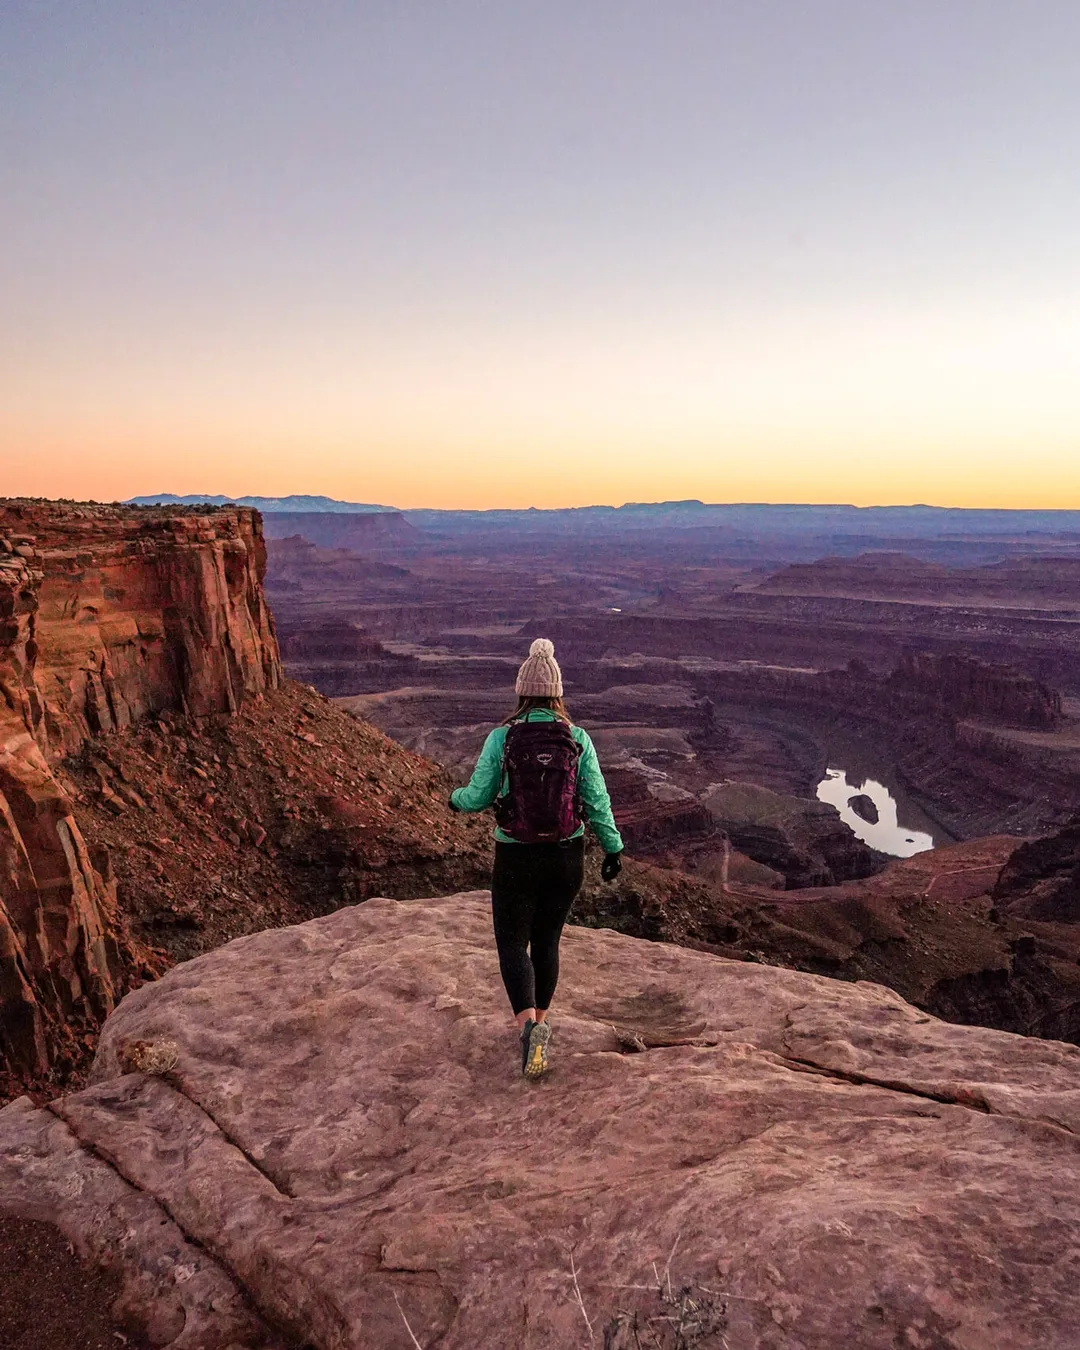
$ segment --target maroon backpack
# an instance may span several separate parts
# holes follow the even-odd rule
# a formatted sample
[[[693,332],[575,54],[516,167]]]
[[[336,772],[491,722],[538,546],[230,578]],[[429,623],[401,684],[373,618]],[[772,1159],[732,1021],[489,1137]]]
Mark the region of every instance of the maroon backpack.
[[[581,749],[566,721],[546,720],[513,722],[507,730],[503,756],[503,773],[508,782],[508,791],[495,801],[496,822],[502,831],[519,843],[555,842],[573,836],[583,824],[576,777]]]

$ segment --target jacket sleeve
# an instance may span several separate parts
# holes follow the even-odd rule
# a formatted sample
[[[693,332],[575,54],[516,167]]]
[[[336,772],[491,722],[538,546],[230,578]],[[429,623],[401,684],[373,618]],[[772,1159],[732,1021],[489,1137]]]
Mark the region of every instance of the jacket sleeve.
[[[579,790],[585,816],[606,853],[616,853],[623,850],[623,842],[614,820],[609,796],[593,743],[587,732],[581,730],[582,753],[579,760],[578,771]]]
[[[455,789],[451,795],[451,800],[457,809],[464,812],[480,812],[492,805],[500,792],[502,780],[502,745],[504,737],[499,735],[500,728],[496,728],[487,736],[470,780],[466,786]]]

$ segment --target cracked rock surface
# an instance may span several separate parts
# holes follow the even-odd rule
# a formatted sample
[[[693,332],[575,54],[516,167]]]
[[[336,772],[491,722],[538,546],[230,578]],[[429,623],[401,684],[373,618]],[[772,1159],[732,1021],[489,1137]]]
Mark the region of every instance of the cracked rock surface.
[[[120,1268],[162,1345],[341,1348],[579,1347],[602,1343],[604,1329],[664,1274],[720,1300],[731,1350],[1076,1348],[1080,1298],[1080,1048],[936,1021],[876,984],[849,984],[581,928],[566,931],[550,1075],[536,1086],[524,1082],[499,977],[484,892],[423,901],[374,900],[292,928],[256,933],[182,965],[126,997],[105,1025],[91,1086],[37,1111],[24,1098],[0,1113],[0,1209],[57,1222],[80,1251]],[[161,1077],[123,1072],[135,1041],[176,1042],[176,1065]]]

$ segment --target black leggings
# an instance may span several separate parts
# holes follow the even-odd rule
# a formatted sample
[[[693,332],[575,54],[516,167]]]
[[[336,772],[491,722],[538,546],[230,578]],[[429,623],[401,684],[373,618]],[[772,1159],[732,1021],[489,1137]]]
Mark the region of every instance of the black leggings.
[[[559,969],[559,944],[561,933],[584,876],[584,836],[554,844],[496,843],[492,883],[492,913],[502,978],[515,1015],[530,1007],[548,1009],[557,985]]]

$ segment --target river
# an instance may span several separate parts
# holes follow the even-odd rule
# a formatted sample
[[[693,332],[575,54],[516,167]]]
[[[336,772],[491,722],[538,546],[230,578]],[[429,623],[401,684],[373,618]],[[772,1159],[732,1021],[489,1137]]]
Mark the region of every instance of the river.
[[[829,767],[816,788],[816,796],[820,800],[836,806],[843,821],[861,841],[885,854],[896,857],[907,857],[934,848],[935,840],[931,833],[901,823],[897,801],[886,786],[870,777],[858,781],[860,775],[854,774],[855,782],[849,782],[846,769]],[[860,794],[870,797],[877,809],[878,819],[875,824],[863,820],[849,805],[850,801]]]

